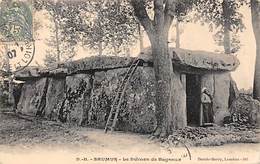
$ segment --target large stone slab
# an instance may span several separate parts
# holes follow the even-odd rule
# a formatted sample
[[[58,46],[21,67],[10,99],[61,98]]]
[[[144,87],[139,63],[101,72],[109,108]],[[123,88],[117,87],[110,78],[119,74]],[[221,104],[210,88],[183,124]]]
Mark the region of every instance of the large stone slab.
[[[229,107],[229,99],[230,79],[230,74],[228,73],[215,73],[214,76],[214,87],[215,85],[214,98],[213,108],[214,116],[214,122],[218,124],[218,125],[222,125],[225,117],[228,116],[230,116]]]
[[[41,76],[41,74],[39,72],[40,68],[38,67],[26,67],[26,68],[19,71],[14,74],[16,80],[20,80],[25,81],[35,80],[36,78],[40,78]]]
[[[230,79],[230,84],[229,95],[230,93],[229,102],[229,108],[235,100],[239,97],[239,92],[236,82],[231,78],[233,77],[230,77],[231,81]]]
[[[174,64],[182,69],[188,69],[188,70],[192,69],[196,69],[197,72],[200,68],[202,70],[219,71],[232,71],[236,69],[239,65],[240,64],[238,59],[233,55],[217,53],[203,51],[199,51],[183,49],[178,49],[170,47],[169,48],[169,52],[171,59],[172,57],[173,64]],[[152,62],[152,52],[151,48],[146,48],[139,56],[147,62]]]
[[[178,129],[187,126],[187,118],[186,93],[186,86],[183,85],[187,85],[182,81],[181,80],[181,74],[178,72],[174,71],[173,73],[172,80],[172,102],[172,113],[167,113],[167,117],[174,118],[172,119],[168,119],[174,121],[173,125],[175,125],[176,126],[171,128],[175,129]],[[169,123],[170,125],[173,123]],[[173,117],[172,115],[173,113]]]
[[[92,75],[88,74],[74,74],[76,75],[68,76],[66,78],[66,98],[62,111],[63,109],[63,119],[65,119],[70,123],[74,124],[79,125],[87,124],[88,112],[91,106],[91,98],[90,100],[92,85]]]
[[[221,73],[207,74],[203,75],[201,81],[201,86],[202,88],[205,87],[209,90],[210,93],[213,97],[213,105],[214,121],[216,124],[221,125],[223,124],[224,118],[225,117],[230,115],[229,109],[230,89],[231,78],[230,73],[227,73],[223,72],[225,73]]]
[[[154,113],[155,113],[155,103],[154,83],[153,85],[154,79],[153,69],[148,67],[138,67],[131,80],[128,86],[124,96],[120,112],[118,118],[117,129],[121,130],[132,131],[136,132],[147,133],[151,132],[154,128],[156,122]],[[94,126],[101,128],[104,128],[111,108],[111,105],[116,95],[116,91],[122,80],[127,71],[126,67],[120,69],[97,72],[95,73],[93,85],[92,104],[92,108],[90,112],[90,118],[89,122]]]
[[[206,88],[207,88],[210,94],[213,95],[215,91],[215,87],[214,84],[215,86],[214,75],[212,74],[204,74],[206,75],[202,75],[201,80],[201,89],[205,87]]]
[[[62,107],[65,97],[65,78],[49,78],[48,86],[46,94],[46,105],[42,114],[45,117],[51,120],[59,120],[60,118],[60,112],[62,111]]]
[[[105,127],[106,121],[108,117],[114,94],[115,94],[115,87],[113,87],[113,82],[116,86],[116,83],[117,79],[115,78],[108,80],[109,78],[104,70],[99,72],[95,72],[93,78],[93,86],[91,94],[91,104],[89,112],[88,121],[89,125],[94,127],[103,128]],[[117,69],[113,71],[115,72],[119,71]]]
[[[27,81],[27,82],[23,84],[21,95],[17,107],[18,112],[20,112],[26,114],[35,116],[37,114],[41,111],[42,111],[45,106],[45,100],[46,92],[48,84],[48,79],[46,78],[42,78],[38,80]]]
[[[173,62],[177,64],[182,65],[182,67],[187,66],[185,67],[190,67],[202,69],[217,71],[232,71],[236,69],[239,65],[240,64],[238,59],[233,55],[223,54],[210,52],[202,51],[187,50],[183,49],[178,49],[170,48],[169,51],[173,58]]]
[[[14,75],[16,80],[26,81],[35,80],[44,77],[65,77],[67,74],[68,70],[65,68],[59,68],[57,64],[57,67],[49,68],[32,67],[28,67],[15,73]]]
[[[68,74],[70,74],[83,71],[92,70],[104,70],[109,69],[126,67],[131,65],[131,64],[134,60],[134,58],[130,58],[113,56],[92,56],[94,57],[89,57],[75,61],[64,63],[64,67],[68,69]]]
[[[119,129],[123,130],[125,127],[129,131],[137,132],[142,133],[150,133],[154,130],[156,125],[155,110],[155,87],[154,82],[155,80],[153,68],[147,67],[138,67],[135,73],[131,79],[126,91],[124,98],[124,101],[121,108],[122,108],[120,115],[119,125]]]
[[[98,70],[105,70],[112,69],[129,67],[135,59],[134,57],[130,58],[114,56],[91,56],[93,57],[89,57],[70,62],[65,63],[55,64],[48,68],[38,67],[28,67],[22,70],[15,73],[15,76],[16,80],[21,80],[25,81],[30,80],[37,78],[44,77],[56,77],[58,76],[63,77],[67,75],[84,72],[92,72]]]

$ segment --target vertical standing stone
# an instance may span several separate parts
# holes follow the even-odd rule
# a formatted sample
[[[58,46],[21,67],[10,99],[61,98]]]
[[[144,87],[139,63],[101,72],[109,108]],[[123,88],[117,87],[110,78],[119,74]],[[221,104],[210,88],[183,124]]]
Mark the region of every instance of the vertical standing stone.
[[[210,93],[213,97],[213,105],[214,121],[216,124],[221,125],[223,122],[224,117],[231,115],[229,113],[228,107],[229,108],[229,99],[230,79],[230,74],[226,72],[213,72],[210,74],[206,74],[202,76],[201,85],[202,88],[205,87],[209,90]]]
[[[171,117],[175,118],[171,121],[174,121],[173,125],[177,126],[171,128],[176,129],[181,128],[187,126],[187,118],[186,99],[186,86],[183,86],[183,85],[182,81],[186,81],[183,76],[181,79],[181,76],[179,72],[174,71],[173,73],[172,82],[172,86],[170,87],[173,87],[171,95],[172,99],[172,103],[171,105],[173,112],[172,111],[173,116],[172,117],[170,113],[167,113],[168,116],[166,117]]]
[[[214,118],[214,122],[219,125],[222,125],[224,117],[229,116],[229,109],[228,111],[229,104],[228,100],[229,100],[230,77],[230,73],[224,72],[214,72],[212,73],[203,75],[202,78],[201,82],[201,86],[202,88],[205,87],[209,90],[210,93],[213,97],[213,108]]]
[[[42,78],[38,80],[33,80],[27,81],[25,82],[22,88],[21,96],[17,106],[17,111],[25,114],[35,116],[38,111],[41,110],[42,104],[41,106],[41,102],[46,98],[44,95],[45,91],[46,93],[47,78]],[[46,105],[44,104],[42,105],[44,106]]]
[[[51,77],[53,78],[49,78],[49,83],[46,95],[46,105],[44,111],[44,113],[45,117],[51,120],[58,120],[60,109],[61,111],[62,106],[65,96],[65,78],[59,78]]]
[[[218,125],[222,125],[223,123],[224,117],[228,116],[230,115],[229,108],[229,98],[230,80],[230,74],[228,73],[220,73],[220,72],[214,74],[215,78],[214,77],[215,84],[214,103],[214,122],[218,124]]]
[[[86,124],[86,120],[88,116],[88,112],[90,108],[91,103],[90,98],[90,94],[92,86],[91,81],[92,75],[88,74],[75,74],[77,75],[67,76],[66,79],[66,101],[63,107],[63,112],[65,112],[69,113],[67,120],[68,121],[73,124],[80,125]]]

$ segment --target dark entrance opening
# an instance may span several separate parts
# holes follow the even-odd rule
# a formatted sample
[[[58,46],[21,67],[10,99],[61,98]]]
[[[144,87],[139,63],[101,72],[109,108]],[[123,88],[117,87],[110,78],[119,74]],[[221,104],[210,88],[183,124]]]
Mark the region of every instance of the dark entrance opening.
[[[192,74],[186,74],[186,93],[187,111],[187,122],[188,126],[200,126],[200,117],[201,93],[201,79],[200,75]]]

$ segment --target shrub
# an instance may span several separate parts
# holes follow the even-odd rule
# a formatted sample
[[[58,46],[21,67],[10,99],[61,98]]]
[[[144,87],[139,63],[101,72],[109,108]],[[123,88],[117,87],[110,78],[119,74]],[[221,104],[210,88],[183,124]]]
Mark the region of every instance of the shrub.
[[[166,139],[163,140],[164,144],[164,145],[168,145],[168,147],[177,146],[183,146],[184,143],[187,146],[217,146],[229,143],[252,143],[259,142],[256,138],[256,134],[254,131],[254,129],[240,130],[230,125],[231,126],[221,127],[217,126],[213,127],[209,127],[205,128],[201,127],[188,127],[181,129],[177,130],[171,135]]]

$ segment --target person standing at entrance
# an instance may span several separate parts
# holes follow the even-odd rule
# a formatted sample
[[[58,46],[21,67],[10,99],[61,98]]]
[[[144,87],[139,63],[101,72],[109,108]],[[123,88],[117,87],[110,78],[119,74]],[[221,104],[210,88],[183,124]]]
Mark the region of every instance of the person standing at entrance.
[[[204,126],[205,124],[206,123],[213,123],[213,110],[212,108],[213,104],[212,106],[213,100],[212,102],[212,97],[207,89],[208,88],[203,88],[202,90],[201,97],[202,109],[203,115],[202,115],[203,117],[202,122]]]

